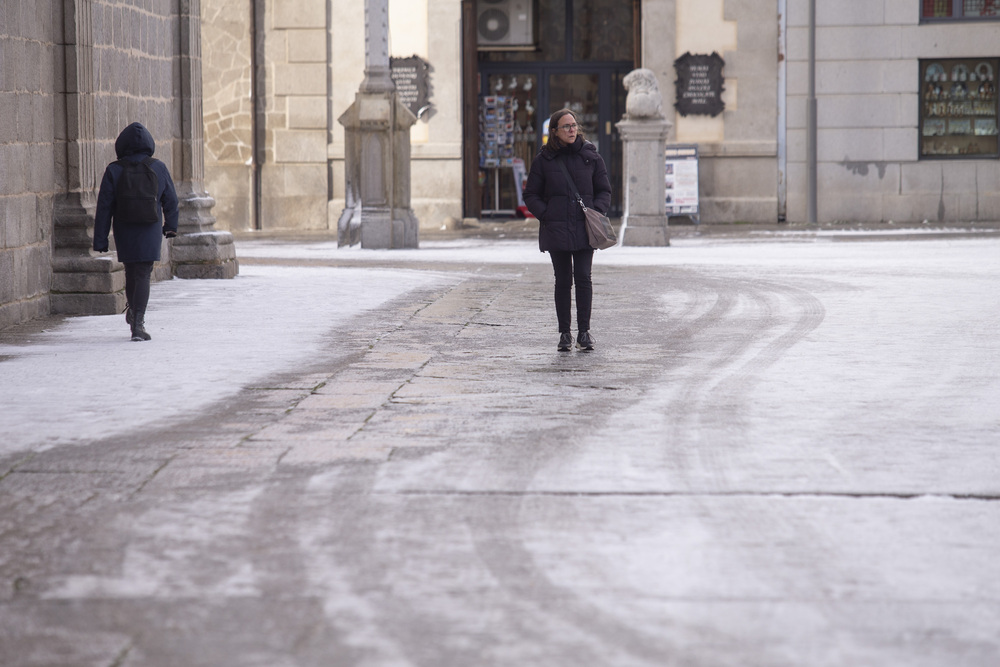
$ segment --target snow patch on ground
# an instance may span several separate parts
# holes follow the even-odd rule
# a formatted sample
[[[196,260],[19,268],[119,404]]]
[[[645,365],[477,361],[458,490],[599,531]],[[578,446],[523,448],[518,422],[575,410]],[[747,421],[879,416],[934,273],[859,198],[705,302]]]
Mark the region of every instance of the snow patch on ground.
[[[305,365],[324,343],[323,336],[333,327],[366,310],[373,309],[413,289],[445,280],[440,274],[400,270],[247,266],[232,280],[172,280],[154,284],[146,319],[152,342],[131,342],[123,315],[69,318],[56,328],[36,336],[28,345],[0,345],[0,375],[0,454],[108,437],[159,420],[189,414],[272,374]]]

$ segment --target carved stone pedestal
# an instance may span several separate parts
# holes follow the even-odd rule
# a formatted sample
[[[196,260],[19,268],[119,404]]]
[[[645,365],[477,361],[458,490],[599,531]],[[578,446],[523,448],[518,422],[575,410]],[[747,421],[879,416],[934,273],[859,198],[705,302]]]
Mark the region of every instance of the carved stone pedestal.
[[[625,194],[621,244],[635,246],[669,246],[668,218],[666,214],[665,159],[666,142],[672,125],[662,115],[662,98],[655,75],[650,69],[640,68],[629,73],[622,82],[628,92],[625,117],[617,123],[623,143],[624,186]]]
[[[623,142],[625,201],[623,219],[623,245],[634,246],[669,246],[668,218],[666,214],[665,161],[665,151],[670,125],[666,119],[623,120],[617,123]]]
[[[410,128],[416,121],[415,116],[398,101],[394,92],[359,92],[354,102],[338,120],[345,128],[346,207],[338,222],[338,244],[342,246],[360,243],[363,249],[417,248],[419,244],[418,234],[419,223],[410,206]]]

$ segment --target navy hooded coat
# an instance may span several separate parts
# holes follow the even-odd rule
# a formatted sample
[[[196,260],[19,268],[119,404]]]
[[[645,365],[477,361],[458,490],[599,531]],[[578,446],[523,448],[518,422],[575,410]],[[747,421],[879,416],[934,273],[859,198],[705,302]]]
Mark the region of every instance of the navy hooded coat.
[[[116,186],[124,170],[116,163],[109,164],[103,176],[96,207],[93,248],[99,252],[107,252],[109,233],[113,230],[118,260],[122,262],[139,262],[160,261],[162,236],[168,232],[176,233],[178,226],[178,199],[168,168],[161,160],[153,159],[151,166],[159,181],[158,208],[163,225],[155,224],[142,225],[130,224],[113,218]],[[136,122],[123,129],[114,144],[118,159],[140,162],[154,153],[155,143],[150,133],[141,123]]]
[[[573,190],[559,166],[557,160],[564,161],[586,206],[606,214],[611,204],[611,187],[605,164],[593,143],[578,137],[574,143],[553,151],[549,144],[540,150],[531,166],[523,196],[525,205],[539,221],[539,247],[541,251],[576,251],[590,248],[583,211],[573,196]]]

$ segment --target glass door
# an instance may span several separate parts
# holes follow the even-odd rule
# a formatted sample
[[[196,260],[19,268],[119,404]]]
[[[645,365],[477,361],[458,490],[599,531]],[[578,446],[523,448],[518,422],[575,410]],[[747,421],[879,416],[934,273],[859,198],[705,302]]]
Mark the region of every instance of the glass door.
[[[548,76],[549,113],[545,114],[546,122],[549,115],[562,108],[568,108],[576,114],[580,125],[579,129],[589,141],[600,147],[600,114],[599,101],[600,79],[599,74],[579,73],[555,73]],[[542,129],[546,140],[548,136],[548,127]]]
[[[566,107],[576,112],[586,138],[596,145],[607,166],[612,186],[612,215],[622,214],[622,148],[616,124],[624,114],[626,93],[621,81],[634,66],[635,29],[640,7],[640,0],[534,0],[537,41],[536,50],[482,47],[473,55],[479,83],[468,92],[477,96],[478,119],[472,118],[471,105],[466,109],[464,137],[469,144],[479,142],[477,213],[503,216],[521,210],[518,183],[523,183],[522,169],[527,172],[538,150],[547,139],[546,121],[554,111]]]
[[[625,91],[621,81],[629,70],[619,70],[612,68],[600,68],[595,71],[549,71],[545,93],[547,113],[542,115],[543,122],[553,113],[562,108],[569,108],[576,114],[586,139],[595,144],[606,164],[612,185],[611,215],[621,214],[622,200],[621,185],[622,167],[622,147],[619,134],[615,124],[624,115],[625,101]],[[541,130],[543,141],[547,140],[548,128],[543,126]]]

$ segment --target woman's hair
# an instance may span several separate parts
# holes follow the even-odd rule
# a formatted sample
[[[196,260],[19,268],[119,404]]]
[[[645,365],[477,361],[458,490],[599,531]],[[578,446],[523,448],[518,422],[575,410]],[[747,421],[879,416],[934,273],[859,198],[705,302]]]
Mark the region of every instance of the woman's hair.
[[[556,134],[557,127],[557,123],[563,116],[568,115],[572,116],[574,122],[579,125],[579,121],[575,112],[567,108],[563,108],[553,113],[549,119],[549,139],[546,146],[551,148],[551,150],[558,150],[566,144],[559,139]],[[582,127],[578,127],[577,132],[577,136],[582,140],[586,140]]]

